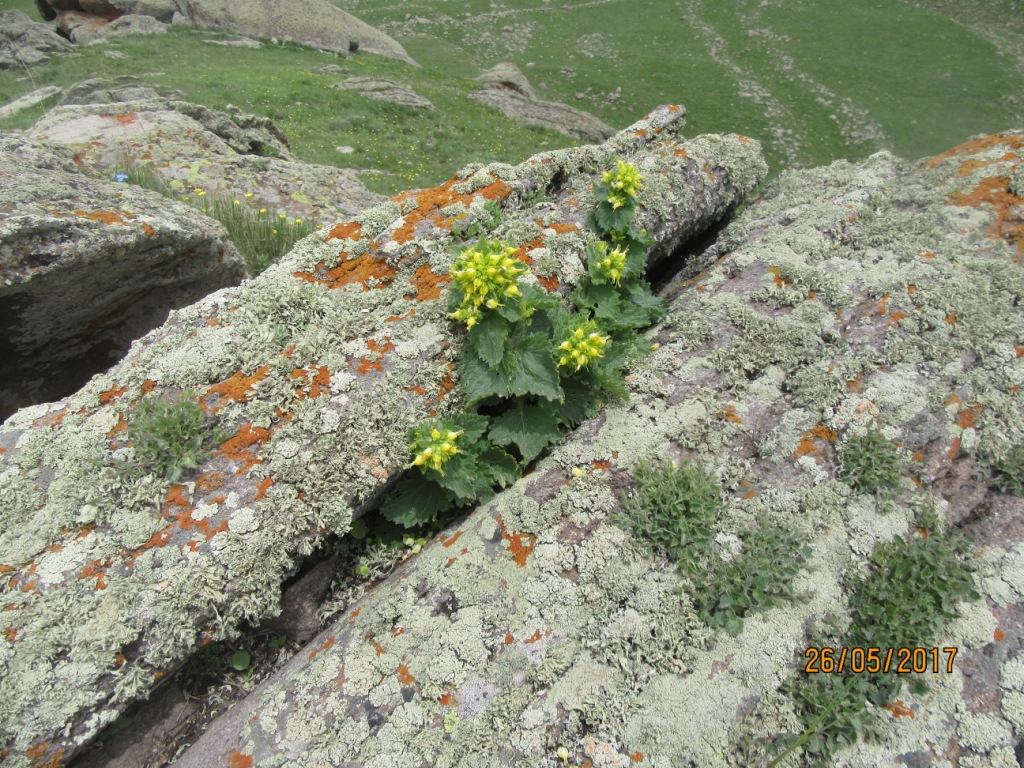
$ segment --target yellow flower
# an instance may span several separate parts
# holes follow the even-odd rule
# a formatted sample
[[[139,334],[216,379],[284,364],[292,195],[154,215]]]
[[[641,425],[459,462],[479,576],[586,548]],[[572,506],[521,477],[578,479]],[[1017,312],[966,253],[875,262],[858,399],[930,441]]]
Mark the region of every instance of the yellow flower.
[[[293,223],[296,225],[303,223],[301,218],[296,218]]]
[[[502,307],[501,299],[522,295],[518,285],[518,276],[526,271],[526,265],[512,257],[516,250],[502,240],[481,241],[477,246],[464,251],[458,258],[450,271],[451,277],[463,294],[463,301],[458,310],[448,316],[464,322],[471,329],[482,317],[481,306],[493,310]]]
[[[260,214],[265,214],[267,213],[267,209],[265,208],[260,208],[259,211]]]
[[[283,213],[281,214],[279,214],[279,218],[282,219],[286,219],[287,217],[287,215]]]
[[[456,442],[462,431],[451,430],[444,426],[443,422],[429,422],[413,431],[413,439],[408,448],[414,455],[413,461],[407,467],[419,466],[439,472],[443,477],[445,473],[442,468],[443,464],[459,453]],[[438,426],[444,427],[443,431]]]
[[[249,192],[251,193],[245,193],[244,197],[248,199],[248,198],[252,198],[254,194],[254,193]]]
[[[203,190],[197,190],[196,192],[197,196],[199,196],[201,197],[206,195],[206,192]]]
[[[241,204],[239,200],[234,200],[233,203],[235,205],[239,205]]]
[[[556,348],[562,353],[558,362],[558,366],[575,365],[575,370],[577,371],[603,356],[605,347],[610,337],[600,334],[594,321],[590,320],[575,328]]]

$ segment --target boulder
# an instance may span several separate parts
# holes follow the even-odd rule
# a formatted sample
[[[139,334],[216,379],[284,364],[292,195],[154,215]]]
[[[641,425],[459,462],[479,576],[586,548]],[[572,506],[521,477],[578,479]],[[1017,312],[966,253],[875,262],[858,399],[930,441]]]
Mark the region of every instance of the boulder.
[[[961,765],[1016,766],[1024,727],[1024,472],[1019,456],[1024,433],[1019,387],[1024,384],[1022,230],[1024,130],[977,139],[915,167],[882,152],[860,163],[785,173],[708,247],[714,263],[696,275],[679,275],[666,289],[670,311],[647,336],[661,346],[627,376],[630,397],[583,424],[525,477],[437,535],[413,558],[350,605],[344,616],[227,714],[174,763],[177,768],[213,765],[452,766],[535,765],[656,766],[764,766],[816,718],[829,723],[825,699],[808,709],[794,693],[821,682],[822,675],[804,675],[808,647],[842,645],[863,575],[876,572],[881,544],[935,540],[957,531],[966,537],[977,596],[952,600],[946,572],[924,583],[911,581],[908,554],[885,589],[910,601],[935,601],[956,621],[938,621],[931,639],[942,661],[919,674],[881,702],[859,702],[872,726],[871,740],[832,735],[833,765],[945,765],[952,754]],[[703,547],[739,584],[752,531],[779,530],[810,545],[762,562],[737,600],[756,600],[773,572],[796,562],[792,599],[746,614],[734,632],[713,628],[698,607],[711,585],[701,570],[686,575],[641,535],[665,520],[624,524],[627,499],[636,495],[639,463],[694,462],[716,481],[723,505]],[[887,494],[857,485],[845,463],[858,438],[879,433],[899,457],[900,472]],[[783,764],[803,766],[824,738],[802,742]],[[692,484],[674,492],[676,514],[694,514]]]
[[[21,69],[48,61],[52,56],[67,53],[72,49],[71,44],[47,25],[33,21],[25,14],[19,11],[0,11],[0,70]]]
[[[334,84],[334,88],[344,91],[351,90],[356,91],[369,98],[412,108],[423,108],[433,110],[434,106],[430,101],[414,92],[410,87],[398,83],[390,79],[374,77],[348,77],[344,81]]]
[[[0,312],[5,332],[0,344],[0,420],[23,406],[66,396],[124,355],[132,341],[166,320],[167,311],[190,303],[218,289],[239,283],[245,271],[241,258],[218,223],[154,193],[126,185],[97,180],[80,173],[68,151],[14,134],[0,137]]]
[[[25,109],[47,100],[61,93],[62,89],[56,86],[45,86],[45,87],[37,89],[0,107],[0,119],[5,119],[12,116]]]
[[[37,8],[45,20],[52,21],[61,11],[74,11],[84,13],[110,21],[127,14],[134,14],[150,16],[162,22],[169,23],[177,8],[176,0],[36,0]]]
[[[615,130],[590,114],[557,102],[539,100],[523,73],[513,63],[505,62],[499,64],[476,79],[484,85],[483,90],[470,94],[472,98],[499,110],[509,117],[525,125],[553,129],[577,139],[588,141],[600,141],[612,135]]]
[[[59,106],[42,117],[29,131],[30,136],[71,147],[82,167],[109,174],[127,163],[144,166],[182,196],[194,196],[197,187],[209,195],[238,201],[257,209],[264,208],[291,218],[332,220],[351,215],[385,198],[366,189],[355,170],[301,163],[291,157],[286,138],[271,120],[234,110],[228,113],[173,99],[151,98],[108,104],[94,102],[145,94],[149,87],[137,81],[123,79],[87,82],[71,88],[68,99],[87,103]]]
[[[679,139],[683,108],[663,107],[604,144],[545,153],[518,165],[473,166],[436,188],[406,193],[299,243],[290,255],[257,277],[172,313],[165,324],[135,342],[125,359],[67,399],[19,411],[0,427],[0,545],[5,611],[0,611],[3,674],[0,678],[0,741],[10,758],[63,764],[200,645],[215,637],[233,636],[243,620],[258,621],[279,611],[280,586],[299,559],[328,534],[344,535],[354,519],[373,506],[407,464],[407,431],[424,417],[462,408],[454,363],[465,337],[445,316],[454,223],[493,219],[486,209],[501,206],[504,215],[492,234],[512,240],[537,285],[565,297],[581,274],[593,185],[612,153],[633,162],[653,180],[640,194],[637,221],[653,238],[652,262],[669,263],[680,243],[721,219],[755,189],[767,171],[757,143],[737,135]],[[194,468],[151,452],[173,438],[178,427],[151,423],[154,411],[187,415]],[[544,193],[554,202],[535,202]]]
[[[146,35],[166,33],[169,24],[161,22],[151,16],[136,14],[126,14],[108,23],[97,31],[96,38],[91,42],[95,43],[126,35]]]
[[[157,99],[168,96],[179,97],[180,93],[161,88],[162,93],[155,88],[140,81],[138,77],[127,75],[106,78],[93,78],[76,83],[68,88],[61,100],[61,105],[72,104],[100,104]]]
[[[100,32],[109,22],[108,18],[84,12],[73,10],[58,10],[57,15],[57,29],[60,35],[77,44],[87,44],[97,40]]]
[[[382,32],[352,16],[326,0],[177,0],[179,23],[186,23],[201,28],[215,27],[241,35],[291,40],[323,50],[345,53],[356,49],[400,60],[415,66],[419,66],[405,51],[400,44]]]

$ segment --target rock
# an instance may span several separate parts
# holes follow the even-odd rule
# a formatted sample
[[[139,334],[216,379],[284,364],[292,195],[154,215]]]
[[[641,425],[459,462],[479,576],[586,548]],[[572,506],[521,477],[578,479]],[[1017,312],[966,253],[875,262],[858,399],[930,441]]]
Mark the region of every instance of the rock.
[[[163,23],[150,16],[138,14],[127,14],[110,22],[98,30],[96,38],[91,42],[95,43],[126,35],[146,35],[166,33],[170,24]]]
[[[919,513],[956,509],[976,548],[968,555],[982,600],[958,603],[962,619],[946,623],[936,646],[959,651],[916,694],[906,685],[885,708],[873,707],[875,736],[838,751],[836,765],[942,764],[950,754],[977,755],[977,764],[1014,766],[1014,734],[1020,734],[1024,631],[1024,498],[997,493],[978,461],[991,461],[1022,440],[1024,421],[1019,402],[1024,331],[1020,196],[1012,187],[1024,160],[1024,130],[976,139],[915,168],[883,152],[864,161],[784,174],[715,239],[705,271],[681,274],[666,288],[671,310],[648,337],[661,346],[626,377],[631,396],[583,424],[528,475],[437,535],[417,555],[350,605],[344,616],[214,725],[174,763],[177,768],[217,765],[552,765],[563,746],[572,764],[683,766],[765,765],[772,741],[803,732],[783,683],[811,684],[801,677],[811,626],[825,620],[835,643],[851,619],[850,598],[878,544],[899,537],[922,540]],[[726,542],[753,528],[779,526],[807,537],[810,547],[794,585],[800,598],[748,616],[736,636],[709,627],[694,606],[701,575],[686,581],[665,557],[616,521],[638,462],[696,461],[718,480],[726,503],[713,531],[727,553]],[[906,461],[898,492],[891,501],[846,485],[840,456],[855,434],[880,429]]]
[[[418,66],[398,43],[382,32],[348,14],[326,0],[177,0],[177,10],[188,23],[199,28],[215,27],[243,35],[287,39],[323,50],[346,53],[357,48],[363,51],[393,58]]]
[[[485,88],[509,90],[534,101],[537,97],[536,93],[525,76],[513,62],[502,62],[476,78]]]
[[[149,16],[168,24],[177,9],[175,0],[36,0],[36,5],[44,19],[51,21],[63,11],[71,11],[84,13],[111,21],[126,15],[140,15]]]
[[[245,272],[240,258],[218,223],[153,193],[126,185],[91,179],[78,171],[69,152],[15,135],[0,136],[0,312],[6,332],[0,343],[0,420],[25,405],[63,397],[81,387],[94,374],[107,368],[126,352],[131,342],[165,320],[169,309],[182,306],[225,286],[237,284]]]
[[[209,39],[202,41],[209,44],[214,44],[223,46],[242,47],[257,49],[261,48],[262,44],[260,42],[247,38],[242,38],[235,40],[215,40]]]
[[[59,10],[57,14],[57,28],[60,34],[76,44],[87,44],[98,39],[99,31],[108,24],[109,20],[100,16],[73,10]]]
[[[0,119],[5,119],[29,107],[34,106],[60,93],[62,89],[56,86],[48,86],[35,90],[7,104],[0,107]]]
[[[104,51],[103,50],[103,55],[108,58],[113,59],[124,59],[129,58],[128,54],[117,50],[109,49]]]
[[[439,187],[400,195],[297,245],[285,259],[237,288],[222,290],[170,315],[168,322],[137,341],[123,360],[66,400],[22,410],[0,425],[0,549],[7,611],[0,612],[4,673],[0,680],[0,743],[14,760],[66,761],[209,637],[236,634],[241,620],[258,621],[277,612],[281,584],[301,557],[329,532],[343,535],[407,465],[407,429],[433,411],[443,415],[461,407],[452,361],[465,341],[444,316],[453,221],[472,221],[490,201],[505,206],[497,236],[513,238],[542,285],[565,296],[581,273],[587,196],[610,152],[619,154],[660,179],[641,198],[636,222],[654,237],[653,262],[666,262],[679,240],[707,229],[752,192],[767,171],[755,141],[716,135],[683,143],[677,136],[684,110],[666,106],[603,145],[545,153],[517,166],[472,167]],[[126,440],[139,423],[140,403],[191,397],[206,426],[207,457],[172,481],[164,468],[149,470]],[[539,209],[529,200],[544,192],[555,199]]]
[[[81,166],[107,174],[127,163],[143,165],[183,195],[191,195],[197,187],[209,195],[242,202],[257,209],[264,208],[291,218],[332,220],[353,214],[385,198],[366,189],[355,170],[299,163],[290,154],[286,138],[271,120],[234,111],[230,114],[174,99],[159,98],[108,104],[90,103],[58,107],[40,118],[28,134],[73,148]],[[74,87],[90,102],[130,95],[145,86],[137,81],[121,79]]]
[[[525,76],[513,63],[504,61],[477,78],[484,86],[484,90],[469,94],[471,98],[498,109],[511,118],[525,125],[553,129],[577,139],[588,141],[602,141],[615,133],[614,129],[588,113],[557,102],[539,100]]]
[[[0,70],[23,68],[48,61],[52,56],[67,53],[72,49],[71,44],[51,29],[48,25],[33,21],[25,14],[19,11],[1,11],[0,16]]]
[[[413,108],[435,109],[430,101],[414,92],[411,88],[389,79],[373,77],[349,77],[344,81],[334,84],[334,88],[341,90],[354,90],[369,98]]]
[[[68,89],[61,101],[61,105],[106,104],[139,100],[158,99],[164,96],[180,96],[179,92],[172,92],[165,88],[161,94],[154,87],[141,82],[138,77],[127,75],[106,78],[92,78],[75,84]]]

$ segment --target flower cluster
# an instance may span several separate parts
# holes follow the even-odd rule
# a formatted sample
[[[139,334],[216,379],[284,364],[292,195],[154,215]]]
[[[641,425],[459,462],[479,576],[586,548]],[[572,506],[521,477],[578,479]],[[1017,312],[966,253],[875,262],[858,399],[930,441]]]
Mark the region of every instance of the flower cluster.
[[[600,241],[595,245],[599,251],[595,264],[600,274],[617,286],[621,284],[621,280],[626,268],[627,252],[617,245],[609,254],[607,242]]]
[[[438,429],[439,425],[428,423],[417,428],[413,434],[413,440],[409,445],[409,449],[414,455],[414,460],[407,468],[414,466],[424,466],[445,475],[441,465],[460,452],[456,445],[456,441],[463,432],[446,429]]]
[[[456,285],[462,292],[462,304],[449,317],[465,322],[468,328],[472,328],[480,319],[482,306],[492,309],[500,308],[502,299],[521,295],[518,285],[518,275],[526,271],[526,266],[512,256],[516,250],[502,241],[482,241],[477,246],[462,253],[454,265],[450,273]]]
[[[559,367],[574,364],[577,371],[603,355],[605,345],[609,340],[609,336],[604,336],[598,332],[596,323],[591,320],[579,326],[560,344],[558,348],[562,354],[558,362]]]
[[[631,202],[641,187],[641,177],[634,165],[620,161],[614,170],[603,172],[602,181],[609,186],[609,201],[615,210]]]

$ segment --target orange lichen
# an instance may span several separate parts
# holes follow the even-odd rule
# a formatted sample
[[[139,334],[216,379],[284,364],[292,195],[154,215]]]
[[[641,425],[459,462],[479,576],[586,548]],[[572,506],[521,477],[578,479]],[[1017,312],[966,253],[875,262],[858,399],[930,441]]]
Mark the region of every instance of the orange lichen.
[[[373,633],[365,634],[363,639],[373,646],[378,657],[384,655],[386,651],[374,638]]]
[[[418,226],[425,221],[430,221],[440,228],[449,228],[453,219],[441,213],[441,209],[459,203],[468,207],[477,195],[489,201],[504,200],[513,190],[508,184],[499,180],[472,193],[465,194],[456,192],[452,187],[461,182],[456,176],[441,185],[424,190],[404,192],[392,200],[400,204],[412,199],[417,206],[404,216],[403,224],[395,230],[391,237],[394,242],[405,243],[412,239]]]
[[[403,387],[403,391],[412,392],[421,396],[425,396],[426,392],[425,388],[421,385],[414,385],[410,387]]]
[[[254,426],[250,424],[244,424],[235,436],[224,442],[214,454],[231,460],[241,462],[242,466],[235,472],[236,476],[242,474],[254,465],[263,461],[253,456],[253,446],[267,441],[271,434],[270,430]]]
[[[548,276],[536,275],[536,278],[539,284],[549,292],[556,292],[560,286],[560,282],[557,276],[552,275]]]
[[[880,299],[876,306],[875,310],[878,315],[886,315],[888,312],[888,305],[891,298],[891,294],[884,294]]]
[[[313,283],[319,283],[334,289],[354,283],[362,284],[364,292],[371,289],[370,281],[375,279],[377,288],[382,288],[390,284],[396,273],[396,269],[388,264],[384,258],[365,253],[355,258],[347,258],[348,254],[343,251],[340,255],[342,259],[335,268],[327,269],[321,261],[312,272],[293,272],[294,277]]]
[[[888,324],[890,327],[897,324],[901,320],[909,316],[908,313],[900,311],[894,311],[891,315]]]
[[[128,389],[127,385],[119,388],[114,387],[100,394],[98,399],[101,404],[106,404],[123,395]]]
[[[995,629],[993,635],[994,641],[1001,642],[1005,640],[1005,631],[1001,629]]]
[[[234,751],[229,758],[229,768],[250,768],[254,763],[254,758],[237,751]]]
[[[732,422],[738,424],[742,424],[742,418],[736,413],[735,406],[730,403],[716,413],[718,419]]]
[[[596,460],[592,460],[592,466],[595,471],[607,471],[612,465],[612,461],[607,459],[601,460],[594,459]]]
[[[448,548],[455,544],[456,541],[463,535],[464,531],[458,531],[449,538],[446,539],[443,534],[440,537],[441,542],[443,547]]]
[[[443,286],[451,281],[450,275],[436,275],[429,264],[422,264],[415,272],[409,282],[416,288],[415,300],[419,302],[435,300],[439,297]]]
[[[334,226],[328,234],[324,241],[327,242],[334,239],[344,239],[357,240],[361,238],[362,234],[361,224],[357,222],[352,221],[340,223]]]
[[[779,268],[775,266],[771,266],[768,271],[768,272],[774,276],[773,279],[775,286],[779,287],[792,285],[792,280],[782,274]]]
[[[838,432],[820,424],[810,430],[802,434],[800,441],[793,455],[798,456],[815,455],[819,452],[814,440],[823,440],[829,442],[834,442],[838,437]]]
[[[931,158],[924,163],[925,167],[931,168],[936,166],[944,160],[957,156],[966,155],[976,155],[1001,145],[1005,145],[1011,149],[1020,149],[1024,144],[1024,140],[1020,136],[1007,133],[998,133],[968,141]]]
[[[540,640],[543,636],[540,630],[536,630],[534,634],[528,638],[523,641],[526,643],[531,644],[536,642]]]
[[[451,692],[446,692],[439,700],[439,704],[442,706],[451,706],[455,702],[455,698]]]
[[[960,437],[955,437],[947,451],[947,457],[950,461],[955,458],[958,452],[960,447],[961,441]]]
[[[123,414],[119,414],[119,421],[106,433],[107,439],[112,439],[120,432],[126,429],[128,422],[126,416]]]
[[[501,533],[503,539],[508,542],[508,549],[512,554],[514,562],[520,567],[525,567],[528,556],[532,553],[536,543],[536,535],[528,533],[509,533],[506,527],[502,516],[498,514],[497,519],[499,524]]]
[[[52,426],[60,425],[67,414],[67,406],[64,406],[61,410],[53,413],[49,413],[37,419],[33,420],[33,427]]]
[[[400,682],[404,685],[409,685],[415,682],[416,678],[410,674],[407,665],[403,664],[397,668],[397,672]]]
[[[317,655],[333,646],[336,641],[336,637],[332,634],[325,642],[308,654],[308,659],[313,660]]]
[[[175,516],[176,521],[182,530],[197,530],[202,533],[207,542],[214,537],[216,534],[227,531],[229,527],[228,520],[222,520],[216,527],[211,528],[209,519],[195,520],[192,516],[192,510],[188,510]]]
[[[145,222],[143,222],[142,225],[143,230],[147,237],[153,237],[157,235],[157,232],[152,226]]]
[[[956,419],[956,424],[963,429],[975,429],[978,416],[986,409],[985,406],[976,403],[960,411]]]
[[[138,119],[138,114],[135,112],[126,112],[128,113],[114,114],[105,114],[100,116],[113,120],[122,125],[129,125],[135,123]]]
[[[908,718],[914,719],[916,715],[914,711],[900,700],[896,700],[890,704],[884,706],[883,708],[889,710],[893,718],[910,717]]]
[[[917,286],[914,284],[908,284],[907,289],[908,296],[909,295],[914,295],[917,291]]]
[[[209,493],[223,486],[224,482],[224,474],[217,472],[204,472],[199,475],[196,480],[196,490],[202,492]],[[222,495],[215,498],[216,503],[223,503],[226,498]]]
[[[269,371],[269,365],[259,367],[251,376],[246,376],[241,372],[237,372],[228,379],[218,384],[211,386],[207,391],[206,397],[212,394],[220,395],[223,399],[239,402],[247,402],[247,391],[257,382],[263,379]],[[212,413],[219,411],[223,406],[218,406]]]
[[[126,225],[128,224],[124,217],[131,219],[135,219],[135,215],[123,212],[117,213],[110,211],[99,211],[87,212],[81,209],[76,209],[72,212],[76,215],[100,222],[106,224],[111,224],[116,223]]]
[[[367,375],[371,372],[384,372],[383,364],[377,361],[385,354],[396,347],[390,340],[388,336],[386,342],[383,345],[372,339],[367,342],[367,346],[370,351],[378,355],[378,359],[370,360],[366,357],[362,357],[349,361],[349,365],[353,367],[362,375]]]
[[[673,155],[677,157],[685,159],[688,155],[687,149],[685,147],[673,150]]]
[[[320,366],[314,369],[316,372],[313,376],[308,388],[308,390],[300,386],[296,393],[298,402],[308,398],[313,398],[330,393],[330,373],[327,366]],[[302,379],[304,383],[310,376],[313,372],[303,368],[297,368],[291,372],[290,377],[293,379]]]
[[[265,498],[267,490],[274,484],[273,478],[267,477],[260,481],[260,482],[257,486],[257,491],[254,497],[255,500],[257,500]]]
[[[639,751],[631,753],[630,758],[633,762],[638,763],[643,761],[644,757],[643,753]]]

